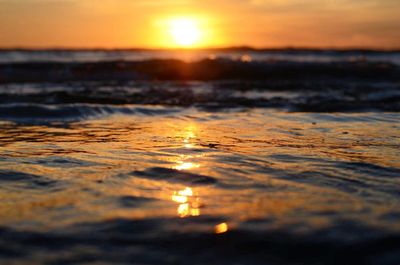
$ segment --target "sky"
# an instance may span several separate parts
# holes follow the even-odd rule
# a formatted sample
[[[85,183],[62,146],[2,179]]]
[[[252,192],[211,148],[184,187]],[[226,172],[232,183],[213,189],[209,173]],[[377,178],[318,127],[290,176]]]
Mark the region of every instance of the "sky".
[[[381,48],[385,49],[400,48],[400,19],[398,15],[400,8],[400,0],[0,0],[0,47],[53,48],[61,47],[68,48],[177,48],[183,46],[190,48],[205,47],[252,46],[258,48],[280,47],[363,48]],[[196,31],[192,41],[185,41],[181,35]],[[176,24],[188,22],[191,26],[172,26],[174,21],[184,21]],[[179,31],[174,35],[170,32]]]

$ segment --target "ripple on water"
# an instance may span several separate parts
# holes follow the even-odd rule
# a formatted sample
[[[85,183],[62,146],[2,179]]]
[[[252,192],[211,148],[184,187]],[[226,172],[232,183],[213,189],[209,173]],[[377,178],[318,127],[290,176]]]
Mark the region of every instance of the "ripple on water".
[[[35,263],[58,264],[87,264],[88,259],[94,263],[114,264],[119,261],[123,264],[132,260],[141,264],[183,264],[189,260],[196,264],[341,264],[381,264],[394,265],[398,262],[396,251],[400,243],[400,237],[395,235],[387,235],[359,224],[343,221],[338,226],[305,234],[292,234],[280,229],[266,231],[262,233],[250,230],[242,229],[223,234],[214,234],[211,230],[207,232],[190,231],[181,228],[191,225],[197,219],[180,219],[176,220],[151,218],[146,220],[133,220],[119,219],[75,225],[59,231],[52,231],[47,233],[23,231],[0,227],[0,253],[2,257],[22,261],[28,257]],[[162,229],[173,224],[180,227],[180,232],[170,233]],[[203,223],[218,223],[218,219],[202,219]],[[43,253],[51,253],[54,255],[33,255],[39,251]],[[10,240],[14,243],[9,245]]]
[[[6,170],[0,170],[0,183],[6,183],[8,187],[11,186],[26,189],[49,189],[54,188],[59,185],[57,181],[51,180],[45,177],[16,171]]]
[[[391,122],[382,122],[382,127],[341,116],[334,121],[319,119],[308,114],[291,114],[258,110],[246,112],[219,112],[217,118],[194,109],[182,111],[193,116],[181,119],[180,114],[169,117],[138,113],[88,120],[60,127],[51,125],[33,126],[11,124],[0,128],[0,139],[4,145],[0,149],[0,218],[4,227],[0,229],[0,257],[13,254],[25,263],[52,264],[120,263],[167,264],[301,264],[368,264],[399,264],[390,261],[398,260],[399,238],[399,196],[398,131]],[[226,223],[226,233],[216,235],[214,227]],[[68,182],[68,190],[50,192]],[[322,130],[315,130],[314,120]],[[336,116],[325,114],[326,118]]]
[[[134,196],[130,196],[126,195],[128,196],[122,196],[118,198],[119,203],[122,207],[129,208],[134,208],[142,206],[146,203],[148,203],[156,201],[156,199],[144,197]]]
[[[353,170],[357,172],[366,174],[377,177],[377,178],[381,177],[394,178],[400,178],[400,168],[390,167],[386,167],[373,164],[364,162],[342,162],[337,164],[338,169],[339,168],[344,168],[349,170]]]
[[[34,161],[30,163],[37,164],[48,167],[62,168],[81,167],[87,167],[99,165],[99,163],[95,163],[95,162],[72,158],[55,156],[56,157],[48,157]]]
[[[154,168],[149,168],[143,171],[134,171],[129,174],[139,177],[155,180],[160,180],[175,183],[179,183],[189,185],[208,185],[213,184],[218,182],[215,178],[209,176],[201,175],[173,169],[158,167],[152,167]]]

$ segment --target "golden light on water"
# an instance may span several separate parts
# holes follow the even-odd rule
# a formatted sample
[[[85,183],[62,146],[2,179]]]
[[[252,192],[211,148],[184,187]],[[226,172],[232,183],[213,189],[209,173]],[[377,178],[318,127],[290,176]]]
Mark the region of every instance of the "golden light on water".
[[[179,203],[178,207],[177,208],[177,215],[182,218],[190,216],[199,216],[200,214],[200,208],[201,206],[200,201],[198,196],[195,196],[192,189],[188,187],[184,189],[179,191],[173,192],[175,193],[171,196],[172,201]]]
[[[227,232],[229,228],[228,229],[228,224],[224,222],[225,223],[221,223],[215,226],[215,233],[218,234],[226,233]]]
[[[191,162],[179,162],[179,165],[175,166],[174,168],[178,170],[187,170],[200,167],[199,165]]]
[[[191,155],[180,155],[180,156],[175,162],[178,164],[172,168],[179,170],[188,170],[198,168],[201,166],[199,164],[187,161],[189,159],[194,157]],[[191,149],[195,147],[195,146],[192,142],[196,137],[195,130],[196,132],[196,127],[193,125],[189,125],[191,126],[186,127],[184,132],[183,139],[182,143],[183,147],[187,149]]]
[[[186,143],[185,142],[184,147],[189,149],[194,147],[194,145],[190,143]]]
[[[172,200],[179,203],[186,203],[188,201],[188,197],[189,197],[193,196],[193,192],[191,188],[186,187],[185,189],[180,191],[174,192],[174,194],[172,196]]]
[[[183,145],[184,147],[189,149],[194,147],[195,146],[191,143],[190,142],[192,138],[195,138],[195,134],[194,136],[193,132],[189,132],[185,139],[183,141]]]

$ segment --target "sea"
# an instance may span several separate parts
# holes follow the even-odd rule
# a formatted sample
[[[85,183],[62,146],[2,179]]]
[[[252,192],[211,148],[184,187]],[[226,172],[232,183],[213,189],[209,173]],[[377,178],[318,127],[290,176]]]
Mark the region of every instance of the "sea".
[[[341,264],[400,265],[400,52],[365,50],[302,50],[296,49],[260,50],[238,48],[203,50],[71,50],[66,49],[34,50],[22,49],[0,50],[0,264],[52,265],[97,264],[218,264],[248,265]]]

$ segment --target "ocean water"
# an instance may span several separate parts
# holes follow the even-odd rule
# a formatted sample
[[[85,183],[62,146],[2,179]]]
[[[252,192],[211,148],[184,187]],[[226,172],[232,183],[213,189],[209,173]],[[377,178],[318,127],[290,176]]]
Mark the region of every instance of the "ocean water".
[[[400,264],[400,74],[392,53],[382,53],[379,60],[348,60],[331,53],[332,59],[296,60],[303,55],[294,53],[283,60],[258,60],[233,53],[222,59],[206,56],[187,61],[174,54],[155,52],[144,59],[140,51],[129,55],[103,51],[95,56],[88,51],[53,52],[7,51],[0,55],[0,242],[0,264],[387,264]],[[100,55],[113,60],[98,59]]]
[[[243,48],[231,49],[197,50],[139,50],[141,49],[125,50],[61,50],[0,50],[0,63],[12,63],[35,62],[89,62],[112,61],[135,61],[157,59],[176,59],[190,62],[205,59],[217,59],[253,61],[261,61],[282,60],[300,62],[327,62],[350,61],[390,62],[400,65],[400,51],[351,50],[283,50],[255,50]]]

